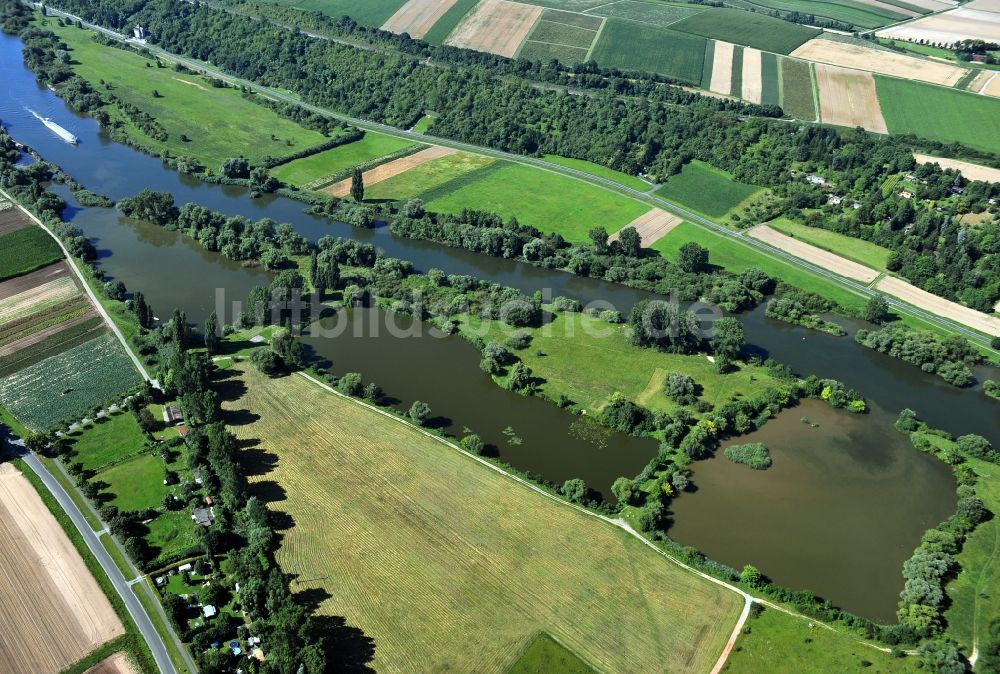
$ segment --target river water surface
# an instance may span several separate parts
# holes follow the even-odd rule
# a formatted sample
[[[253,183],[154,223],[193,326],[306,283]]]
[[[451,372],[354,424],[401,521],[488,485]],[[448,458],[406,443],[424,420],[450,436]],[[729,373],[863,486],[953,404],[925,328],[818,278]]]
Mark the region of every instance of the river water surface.
[[[741,316],[752,347],[792,366],[798,373],[836,377],[878,403],[871,414],[858,417],[820,406],[807,412],[820,427],[801,424],[802,409],[787,411],[761,429],[776,464],[768,471],[752,471],[719,458],[695,464],[696,492],[675,500],[673,537],[735,567],[752,562],[779,583],[814,592],[863,615],[890,621],[902,580],[901,563],[919,542],[921,532],[954,512],[954,485],[947,467],[911,448],[892,428],[892,418],[902,407],[912,407],[928,422],[957,434],[977,431],[1000,445],[1000,405],[975,390],[958,390],[912,366],[858,346],[849,338],[836,338],[765,318],[762,308]],[[474,274],[530,292],[544,288],[550,296],[569,295],[585,302],[605,300],[624,312],[647,294],[617,285],[394,236],[386,228],[364,230],[304,214],[302,204],[279,196],[252,200],[243,188],[208,185],[164,168],[161,162],[107,139],[92,119],[74,114],[24,67],[18,39],[0,35],[0,59],[7,96],[0,100],[0,119],[15,137],[58,164],[89,189],[119,199],[147,187],[172,193],[179,203],[194,202],[223,212],[292,223],[305,237],[346,236],[376,244],[388,254],[413,261],[418,269],[440,268],[451,274]],[[654,442],[600,432],[547,402],[501,391],[478,368],[479,352],[459,338],[353,337],[351,331],[335,338],[307,337],[307,344],[337,372],[360,371],[406,409],[416,398],[429,403],[440,424],[457,436],[470,429],[495,446],[502,460],[556,482],[577,476],[605,494],[615,477],[635,474],[655,452]],[[198,323],[217,307],[217,294],[229,301],[243,299],[251,287],[267,282],[267,273],[231,262],[174,233],[121,217],[112,209],[82,209],[72,205],[65,216],[96,242],[104,272],[143,292],[160,317],[179,307]],[[78,147],[64,144],[29,114],[28,108],[50,117],[81,138]],[[358,321],[367,311],[356,311],[347,320]],[[862,324],[843,321],[852,332]],[[73,204],[66,189],[56,189]]]

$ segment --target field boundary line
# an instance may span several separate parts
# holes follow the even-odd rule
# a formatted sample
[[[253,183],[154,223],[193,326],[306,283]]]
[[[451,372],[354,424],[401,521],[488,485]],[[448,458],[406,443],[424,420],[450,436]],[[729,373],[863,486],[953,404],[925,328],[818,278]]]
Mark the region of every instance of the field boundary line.
[[[608,17],[602,17],[602,22],[596,32],[585,57],[584,61],[590,61],[593,53],[603,33],[604,29],[608,22]]]
[[[110,328],[145,381],[153,382],[146,369],[130,347],[122,332],[114,322],[95,294],[62,241],[44,224],[5,191],[0,188],[0,194],[13,203],[26,215],[52,237],[56,242],[64,255],[67,262],[83,286],[83,290],[89,297],[95,308]]]

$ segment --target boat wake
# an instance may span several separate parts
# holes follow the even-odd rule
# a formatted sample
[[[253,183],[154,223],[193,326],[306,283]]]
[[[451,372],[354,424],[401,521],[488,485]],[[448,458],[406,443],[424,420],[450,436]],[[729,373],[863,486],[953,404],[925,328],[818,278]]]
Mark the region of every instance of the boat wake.
[[[74,144],[74,145],[78,143],[78,138],[68,130],[46,117],[43,117],[33,110],[25,108],[45,126],[67,143]]]

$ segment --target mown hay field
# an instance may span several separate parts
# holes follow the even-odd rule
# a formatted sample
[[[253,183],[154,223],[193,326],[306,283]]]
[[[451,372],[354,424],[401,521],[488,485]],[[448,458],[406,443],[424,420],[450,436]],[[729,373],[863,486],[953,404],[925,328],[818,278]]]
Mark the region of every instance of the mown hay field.
[[[963,76],[968,69],[956,65],[856,44],[822,38],[816,38],[802,45],[793,52],[791,56],[814,62],[878,73],[912,80],[928,82],[953,87]]]
[[[465,175],[447,184],[447,190],[436,190],[425,195],[426,206],[429,211],[455,213],[465,208],[495,211],[504,218],[515,217],[522,223],[534,226],[543,231],[560,233],[566,240],[577,243],[589,241],[588,232],[592,227],[603,226],[610,234],[649,210],[648,206],[617,193],[562,175],[520,164],[498,161],[488,167]]]
[[[53,238],[39,226],[29,226],[12,231],[0,237],[0,280],[22,275],[41,268],[62,258],[62,252]]]
[[[79,430],[70,433],[66,436],[73,461],[82,463],[85,470],[96,470],[140,452],[146,444],[146,437],[131,413],[121,412],[98,419]]]
[[[381,30],[401,34],[405,33],[415,38],[422,38],[452,7],[456,0],[409,0],[401,7],[381,26]]]
[[[0,586],[0,661],[6,674],[32,674],[60,672],[105,642],[125,633],[123,625],[74,546],[26,478],[10,464],[0,464],[0,571],[3,581]]]
[[[823,64],[815,64],[814,68],[816,73],[822,122],[843,127],[861,127],[867,130],[882,133],[888,133],[874,79],[872,73]]]
[[[513,57],[521,44],[543,12],[542,8],[506,0],[482,0],[472,11],[465,15],[445,41],[448,45],[496,54],[507,57]]]
[[[360,140],[350,143],[281,165],[271,170],[271,174],[283,182],[299,186],[319,180],[327,176],[335,175],[353,167],[406,149],[413,146],[412,142],[373,132],[367,132]]]
[[[671,29],[748,46],[765,51],[787,54],[811,38],[819,34],[819,31],[765,15],[733,9],[717,9],[713,8],[683,19],[671,25]]]
[[[232,430],[241,437],[258,439],[260,448],[278,458],[273,470],[255,479],[283,495],[270,506],[289,515],[294,525],[283,532],[277,558],[284,571],[299,576],[294,589],[328,592],[319,613],[341,616],[376,642],[371,666],[379,672],[505,672],[540,631],[548,633],[599,671],[707,672],[719,656],[743,604],[739,596],[677,567],[630,535],[526,487],[402,423],[330,394],[299,375],[270,379],[245,366],[236,372],[248,384],[244,396],[226,407],[253,410],[261,418]]]
[[[973,148],[1000,154],[1000,99],[899,79],[875,76],[875,80],[880,104],[889,132],[895,134],[911,133],[945,143],[958,142]]]
[[[761,190],[758,186],[738,182],[725,172],[695,159],[683,167],[680,173],[669,178],[654,194],[711,217],[723,217],[741,203]]]
[[[617,68],[625,70],[655,72],[699,85],[702,79],[706,48],[706,42],[703,38],[652,26],[645,26],[632,22],[609,19],[603,29],[591,56],[604,68]]]

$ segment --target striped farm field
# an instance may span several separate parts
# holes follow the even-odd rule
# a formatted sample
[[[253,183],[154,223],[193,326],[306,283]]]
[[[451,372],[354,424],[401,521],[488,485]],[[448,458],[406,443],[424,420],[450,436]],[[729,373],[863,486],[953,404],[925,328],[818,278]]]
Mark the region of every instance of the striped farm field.
[[[779,10],[797,12],[851,24],[859,28],[873,28],[919,16],[924,12],[898,6],[877,0],[750,0],[752,4]]]
[[[757,13],[752,13],[735,9],[720,9],[712,8],[691,16],[671,25],[671,29],[715,39],[722,40],[780,54],[788,54],[805,42],[819,34],[818,30],[809,28]]]
[[[803,241],[799,238],[787,235],[767,225],[760,225],[747,231],[747,235],[824,269],[831,271],[842,276],[867,283],[874,281],[879,275],[878,271],[860,263],[856,263],[838,254]]]
[[[440,18],[452,8],[457,0],[409,0],[401,7],[381,26],[382,30],[400,34],[406,33],[415,38],[423,38]]]
[[[707,672],[719,656],[743,604],[739,596],[676,566],[627,533],[515,481],[408,425],[329,392],[300,375],[270,379],[245,366],[230,371],[247,384],[242,399],[223,404],[230,409],[252,409],[260,418],[231,430],[278,458],[271,471],[250,480],[278,486],[284,497],[270,506],[287,514],[294,526],[283,531],[277,557],[283,571],[297,576],[296,591],[323,593],[318,613],[343,618],[374,641],[371,669],[381,672],[506,672],[542,631],[597,671],[636,672]]]
[[[730,94],[732,87],[732,71],[735,46],[731,43],[722,41],[709,41],[712,54],[712,61],[710,69],[706,63],[708,75],[704,86],[711,91],[722,94]],[[706,51],[706,60],[709,55]]]
[[[48,281],[15,295],[4,298],[3,303],[0,307],[0,330],[5,324],[26,318],[38,313],[43,313],[52,307],[81,294],[73,279],[65,273],[53,280]]]
[[[365,190],[365,200],[400,200],[421,195],[446,185],[453,180],[472,172],[490,165],[495,159],[467,153],[457,152],[421,164],[378,183]]]
[[[461,21],[475,6],[479,0],[457,0],[434,24],[430,29],[423,37],[424,40],[432,44],[441,45],[451,32]]]
[[[680,20],[705,10],[701,8],[680,6],[649,2],[645,0],[621,0],[590,9],[587,13],[597,16],[627,20],[652,26],[667,27]]]
[[[779,57],[775,54],[764,52],[761,57],[761,99],[759,102],[765,105],[780,105],[780,80]]]
[[[967,69],[956,65],[847,42],[818,38],[809,41],[798,48],[792,53],[794,57],[825,64],[894,76],[906,79],[927,82],[953,87],[963,76]]]
[[[367,195],[369,187],[385,181],[419,167],[424,164],[456,153],[458,151],[442,146],[430,146],[419,152],[378,166],[362,173]],[[342,197],[349,194],[352,183],[352,178],[347,178],[321,190],[322,193],[333,196]]]
[[[654,72],[698,85],[702,79],[706,49],[706,39],[660,28],[609,18],[603,29],[592,54],[592,59],[604,68],[617,68],[623,70]]]
[[[271,171],[272,175],[283,182],[294,185],[305,185],[331,175],[337,174],[354,166],[412,147],[414,143],[374,132],[366,132],[365,136],[360,140],[278,166]]]
[[[647,211],[648,207],[624,196],[566,176],[519,164],[498,161],[487,168],[468,174],[425,197],[427,209],[434,212],[456,213],[465,208],[498,212],[503,218],[515,217],[522,223],[534,226],[543,231],[560,233],[567,241],[577,243],[589,241],[587,231],[596,226],[604,227],[611,233]]]
[[[817,114],[812,73],[812,65],[807,62],[794,59],[782,58],[780,63],[781,79],[781,99],[780,104],[786,114],[801,120],[810,121],[816,120]]]
[[[768,223],[769,226],[783,234],[790,236],[822,249],[833,252],[877,270],[885,271],[889,250],[874,243],[818,227],[807,226],[782,217]]]

